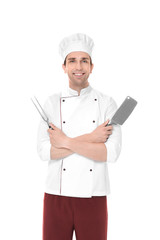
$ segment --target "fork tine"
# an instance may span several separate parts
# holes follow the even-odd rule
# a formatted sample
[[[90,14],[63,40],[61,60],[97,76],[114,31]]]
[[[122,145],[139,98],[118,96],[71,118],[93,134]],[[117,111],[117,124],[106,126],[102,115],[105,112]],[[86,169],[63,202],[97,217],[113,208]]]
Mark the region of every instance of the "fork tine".
[[[47,123],[48,127],[52,129],[53,130],[54,130],[49,124],[49,119],[47,115],[44,110],[35,96],[33,97],[35,98],[34,101],[31,97],[31,100],[35,106],[37,110],[41,116],[43,120]],[[36,103],[35,101],[36,99]],[[41,112],[40,110],[41,108]]]
[[[44,121],[47,121],[44,117],[41,112],[32,98],[31,99],[31,100],[35,106],[37,110],[41,116]]]
[[[35,96],[34,97],[36,100],[38,104],[46,118],[46,122],[48,119],[48,118],[44,110],[39,102]]]

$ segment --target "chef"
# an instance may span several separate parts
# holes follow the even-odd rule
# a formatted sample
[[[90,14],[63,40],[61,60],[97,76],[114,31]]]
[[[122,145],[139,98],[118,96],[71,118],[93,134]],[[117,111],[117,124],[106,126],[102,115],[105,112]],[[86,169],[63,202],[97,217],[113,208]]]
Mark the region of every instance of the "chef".
[[[59,46],[59,52],[63,59],[63,63],[62,67],[64,72],[68,77],[68,86],[63,88],[61,92],[54,94],[48,98],[44,106],[44,109],[49,118],[52,129],[42,120],[39,127],[38,134],[38,154],[42,160],[48,162],[48,167],[44,197],[43,224],[43,240],[71,240],[74,230],[77,240],[107,240],[107,234],[108,213],[107,208],[107,196],[110,192],[110,188],[107,163],[116,161],[120,153],[121,147],[121,130],[119,126],[114,126],[108,125],[109,121],[115,112],[117,108],[115,101],[110,97],[105,94],[98,91],[91,86],[88,80],[94,66],[92,62],[92,52],[94,44],[92,39],[88,36],[84,34],[78,33],[65,38],[61,42]]]

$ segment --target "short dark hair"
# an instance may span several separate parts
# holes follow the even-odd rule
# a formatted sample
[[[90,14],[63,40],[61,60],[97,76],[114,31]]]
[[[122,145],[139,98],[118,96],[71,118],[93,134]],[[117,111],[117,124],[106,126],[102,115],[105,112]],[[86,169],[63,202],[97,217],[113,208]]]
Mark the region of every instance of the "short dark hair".
[[[90,61],[90,65],[94,64],[92,62],[92,61],[91,57],[89,55]],[[64,65],[66,66],[66,63],[67,55],[64,61]]]

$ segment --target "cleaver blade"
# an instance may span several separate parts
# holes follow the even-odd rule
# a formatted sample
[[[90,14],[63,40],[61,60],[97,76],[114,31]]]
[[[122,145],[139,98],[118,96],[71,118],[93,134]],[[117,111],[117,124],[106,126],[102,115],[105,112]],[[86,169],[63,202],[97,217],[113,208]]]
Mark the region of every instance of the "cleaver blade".
[[[123,125],[123,124],[128,118],[134,109],[137,104],[137,101],[131,97],[129,96],[127,96],[123,103],[121,105],[117,110],[113,116],[109,124],[107,125],[114,125],[112,124],[119,125]]]

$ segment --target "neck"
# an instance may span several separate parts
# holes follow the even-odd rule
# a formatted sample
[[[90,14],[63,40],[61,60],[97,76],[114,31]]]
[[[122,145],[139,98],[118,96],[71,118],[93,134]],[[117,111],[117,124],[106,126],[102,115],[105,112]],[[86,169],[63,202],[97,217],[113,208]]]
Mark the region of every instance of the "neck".
[[[76,85],[72,85],[74,84],[69,83],[69,87],[74,90],[78,92],[78,94],[79,96],[81,91],[84,87],[85,88],[89,86],[89,82],[86,83],[86,84],[78,86]]]

